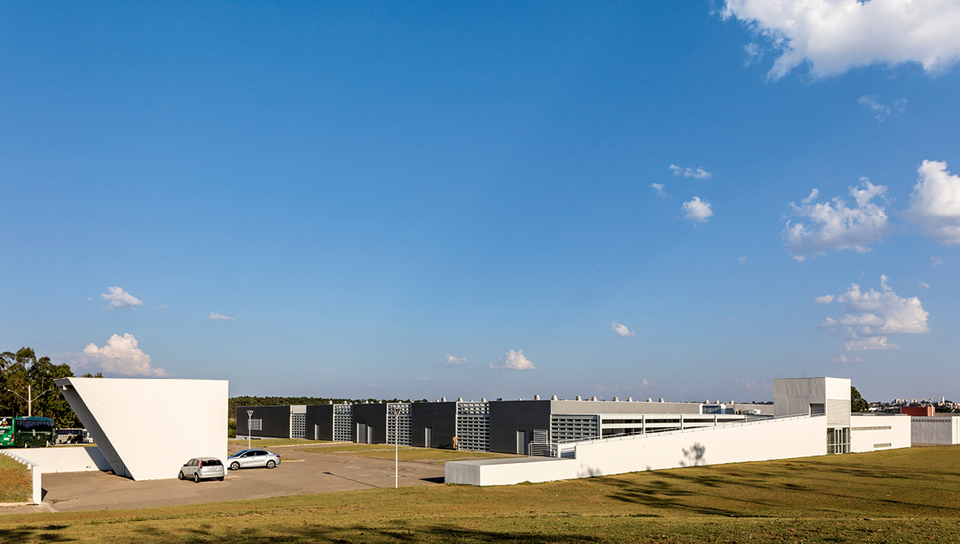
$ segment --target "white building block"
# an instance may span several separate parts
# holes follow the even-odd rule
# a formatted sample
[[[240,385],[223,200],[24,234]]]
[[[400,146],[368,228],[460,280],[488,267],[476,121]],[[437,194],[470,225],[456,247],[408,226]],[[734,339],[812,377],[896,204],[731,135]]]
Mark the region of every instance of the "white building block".
[[[139,379],[82,378],[72,377],[55,381],[115,473],[136,480],[175,478],[183,464],[193,457],[208,456],[225,460],[227,455],[227,420],[228,382],[224,380]]]

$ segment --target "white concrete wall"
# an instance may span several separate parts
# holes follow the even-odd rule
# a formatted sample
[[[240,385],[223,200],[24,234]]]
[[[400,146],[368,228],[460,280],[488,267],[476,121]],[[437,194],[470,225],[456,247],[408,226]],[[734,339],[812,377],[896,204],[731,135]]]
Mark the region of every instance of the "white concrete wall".
[[[826,417],[798,417],[751,423],[598,440],[576,443],[576,459],[509,460],[450,462],[445,465],[446,482],[476,485],[508,485],[526,481],[538,482],[690,466],[779,459],[822,455],[826,454]]]
[[[806,415],[810,413],[810,404],[822,404],[826,407],[828,400],[846,401],[846,413],[849,413],[849,402],[851,398],[851,380],[844,378],[816,377],[814,378],[796,378],[774,379],[774,414],[779,417],[797,415]],[[846,416],[843,414],[844,424],[846,424]]]
[[[879,415],[853,414],[851,418],[851,452],[855,453],[875,451],[887,449],[904,448],[911,446],[911,417],[904,415]]]
[[[482,486],[501,485],[510,485],[525,482],[540,482],[578,478],[579,465],[575,459],[560,459],[536,457],[479,461],[445,462],[445,483],[451,483]]]
[[[66,398],[116,474],[140,480],[175,478],[183,464],[192,457],[209,456],[225,460],[227,455],[227,422],[228,382],[218,380],[142,379],[73,378],[55,380]]]
[[[110,470],[111,466],[97,447],[63,446],[59,447],[37,448],[21,448],[4,450],[4,452],[12,457],[39,466],[43,473],[76,472],[89,471],[103,471]]]
[[[921,416],[911,416],[911,440],[913,444],[929,444],[952,445],[958,444],[958,438],[960,438],[960,418],[949,416],[935,416],[931,417]]]

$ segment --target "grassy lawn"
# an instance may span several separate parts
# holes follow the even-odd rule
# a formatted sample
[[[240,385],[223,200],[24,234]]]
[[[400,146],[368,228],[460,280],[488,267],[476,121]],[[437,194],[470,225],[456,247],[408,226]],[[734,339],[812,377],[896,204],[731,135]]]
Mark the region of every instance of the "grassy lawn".
[[[11,502],[23,502],[28,501],[32,490],[32,480],[29,471],[26,466],[16,461],[5,455],[0,455],[0,503]]]
[[[960,542],[960,447],[925,448],[780,461],[689,468],[551,483],[486,488],[450,486],[385,489],[141,510],[0,516],[0,541],[7,542],[393,542],[800,542],[815,543]]]
[[[251,448],[260,448],[267,449],[271,447],[284,446],[300,446],[328,444],[333,442],[299,439],[262,439],[250,441]],[[228,439],[231,445],[246,447],[248,442],[246,439]]]
[[[403,446],[396,452],[394,446],[379,444],[372,445],[368,444],[354,444],[348,445],[305,449],[298,448],[295,450],[312,453],[340,453],[382,459],[394,459],[396,453],[401,461],[428,461],[440,464],[453,460],[494,459],[497,458],[516,457],[515,455],[495,454],[484,452],[461,451]]]

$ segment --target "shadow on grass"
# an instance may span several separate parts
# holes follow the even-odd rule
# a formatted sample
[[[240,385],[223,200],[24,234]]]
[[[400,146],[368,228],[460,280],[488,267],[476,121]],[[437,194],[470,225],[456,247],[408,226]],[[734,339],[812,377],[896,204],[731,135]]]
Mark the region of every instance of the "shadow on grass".
[[[247,527],[228,533],[205,527],[165,531],[144,527],[131,530],[122,541],[137,541],[143,539],[152,541],[163,540],[195,543],[216,542],[220,543],[241,542],[328,543],[343,543],[363,541],[408,543],[421,542],[505,542],[526,543],[550,541],[555,543],[600,542],[599,538],[590,535],[531,532],[514,530],[508,531],[483,530],[434,525],[411,528],[399,522],[397,527],[389,529],[359,525],[344,527],[314,526],[273,528],[269,530]],[[67,526],[26,526],[0,531],[0,542],[12,544],[40,542],[73,542],[63,531]]]
[[[927,488],[950,492],[960,487],[959,474],[929,473],[905,466],[881,466],[857,462],[841,464],[832,459],[824,460],[804,460],[802,465],[787,463],[777,466],[756,467],[750,466],[675,469],[635,475],[631,477],[605,477],[600,481],[610,489],[608,496],[613,500],[645,506],[657,510],[716,516],[753,517],[766,517],[779,510],[842,514],[864,511],[876,516],[883,513],[900,515],[911,512],[934,516],[956,516],[960,508],[949,501],[931,500],[922,490]]]

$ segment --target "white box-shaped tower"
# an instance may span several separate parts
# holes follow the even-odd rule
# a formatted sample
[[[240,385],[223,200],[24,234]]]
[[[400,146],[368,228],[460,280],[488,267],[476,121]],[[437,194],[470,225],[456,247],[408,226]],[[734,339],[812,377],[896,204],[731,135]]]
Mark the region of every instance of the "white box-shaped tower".
[[[774,379],[774,412],[777,417],[801,415],[826,415],[828,419],[828,426],[850,426],[851,380],[844,378],[817,377],[815,378],[796,378]]]
[[[91,435],[116,474],[139,480],[175,478],[184,463],[194,457],[215,457],[225,461],[227,454],[227,424],[228,382],[224,380],[140,379],[84,378],[73,377],[56,380],[56,384]]]

